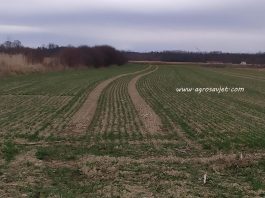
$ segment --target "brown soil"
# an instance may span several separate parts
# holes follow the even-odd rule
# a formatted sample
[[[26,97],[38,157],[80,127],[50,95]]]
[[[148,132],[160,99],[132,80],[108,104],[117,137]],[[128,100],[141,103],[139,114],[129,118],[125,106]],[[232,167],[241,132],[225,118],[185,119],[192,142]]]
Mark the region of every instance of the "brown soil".
[[[159,117],[153,110],[140,95],[137,90],[136,85],[137,81],[144,76],[156,71],[158,68],[157,66],[156,69],[146,73],[138,75],[131,80],[128,86],[128,91],[134,105],[137,111],[140,118],[144,125],[146,131],[150,133],[156,133],[161,131],[161,127],[162,125],[161,121]]]
[[[84,132],[89,126],[94,116],[99,98],[103,90],[112,82],[117,79],[125,76],[134,74],[145,71],[145,70],[149,69],[149,67],[145,69],[140,71],[119,75],[115,77],[106,80],[97,85],[95,89],[89,94],[86,100],[79,110],[75,113],[70,122],[70,126],[69,127],[71,131],[71,132],[80,133]]]

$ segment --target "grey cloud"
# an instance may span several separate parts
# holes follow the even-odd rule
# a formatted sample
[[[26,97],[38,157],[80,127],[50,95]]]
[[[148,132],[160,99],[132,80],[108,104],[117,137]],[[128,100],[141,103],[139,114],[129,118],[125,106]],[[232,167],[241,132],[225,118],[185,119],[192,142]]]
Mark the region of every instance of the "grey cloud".
[[[147,50],[179,49],[192,50],[198,47],[204,50],[243,51],[265,51],[265,39],[261,36],[265,34],[264,10],[265,6],[265,1],[259,0],[248,0],[244,1],[234,0],[216,0],[218,3],[207,5],[214,1],[204,0],[197,0],[203,4],[194,6],[191,0],[186,3],[182,0],[165,0],[165,5],[156,0],[156,5],[150,8],[145,7],[138,11],[137,6],[141,5],[139,0],[137,0],[133,9],[128,7],[134,5],[133,1],[123,2],[119,7],[112,6],[108,9],[97,9],[101,7],[98,3],[90,7],[86,2],[82,8],[81,4],[71,9],[70,3],[65,11],[61,9],[56,13],[56,6],[48,12],[47,6],[38,13],[36,3],[25,15],[25,10],[21,11],[16,7],[16,14],[8,14],[4,11],[0,12],[0,34],[1,38],[11,35],[20,39],[27,44],[36,45],[51,41],[61,44],[111,44],[117,47],[142,51]],[[122,2],[118,0],[112,0],[108,2]],[[159,3],[164,9],[159,10]],[[5,31],[1,30],[1,26],[5,27]],[[28,37],[24,34],[28,29]],[[32,31],[41,29],[43,32]],[[18,27],[16,32],[13,28]],[[8,27],[13,27],[8,31]],[[149,5],[145,2],[145,6]],[[32,0],[25,0],[29,2]]]

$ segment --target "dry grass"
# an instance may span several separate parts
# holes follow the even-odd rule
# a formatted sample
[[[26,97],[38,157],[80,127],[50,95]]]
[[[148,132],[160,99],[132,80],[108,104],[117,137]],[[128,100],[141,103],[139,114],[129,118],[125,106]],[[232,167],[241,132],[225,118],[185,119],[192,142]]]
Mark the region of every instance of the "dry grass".
[[[45,59],[43,64],[32,64],[28,63],[25,56],[21,54],[17,54],[13,55],[5,54],[1,53],[3,54],[0,54],[0,74],[1,76],[17,74],[22,74],[40,72],[45,72],[50,70],[54,70],[55,66],[54,65],[55,61],[53,60],[49,60]],[[60,67],[56,66],[56,69],[63,69],[63,67]]]

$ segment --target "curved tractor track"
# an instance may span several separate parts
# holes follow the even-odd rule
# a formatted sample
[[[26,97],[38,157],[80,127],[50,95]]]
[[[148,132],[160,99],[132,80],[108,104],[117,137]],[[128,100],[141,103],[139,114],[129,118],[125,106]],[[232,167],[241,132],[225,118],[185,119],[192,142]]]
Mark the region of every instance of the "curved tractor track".
[[[146,69],[135,72],[124,74],[122,74],[106,80],[97,85],[91,93],[90,93],[85,101],[79,110],[75,113],[70,122],[70,124],[68,129],[72,132],[78,133],[82,133],[86,131],[86,130],[89,126],[94,116],[96,111],[99,98],[102,92],[110,83],[119,78],[129,75],[131,75],[146,71],[146,70],[150,69],[151,66],[150,66],[146,68]]]
[[[161,132],[162,125],[160,117],[154,112],[154,111],[146,102],[140,95],[137,89],[136,84],[138,80],[144,76],[148,75],[154,72],[158,69],[158,66],[155,66],[157,67],[153,70],[143,74],[138,75],[131,80],[128,86],[128,90],[129,94],[141,120],[144,125],[146,131],[152,134],[159,133]]]
[[[153,134],[158,133],[162,133],[162,123],[160,118],[154,111],[146,102],[140,95],[137,89],[136,85],[138,80],[143,77],[157,71],[158,67],[157,65],[156,68],[153,70],[143,74],[140,74],[132,79],[129,84],[128,91],[134,105],[139,115],[140,119],[144,125],[145,130],[150,133]],[[174,129],[178,136],[190,146],[196,149],[197,150],[201,150],[202,148],[200,144],[189,139],[185,134],[180,127],[179,127],[174,123],[172,123]]]

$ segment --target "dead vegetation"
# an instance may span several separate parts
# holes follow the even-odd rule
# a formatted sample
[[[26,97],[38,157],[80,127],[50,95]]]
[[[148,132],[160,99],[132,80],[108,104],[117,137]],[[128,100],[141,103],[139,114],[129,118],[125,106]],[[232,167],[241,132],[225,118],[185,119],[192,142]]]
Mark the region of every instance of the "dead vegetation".
[[[0,75],[24,74],[29,73],[39,72],[43,72],[47,71],[47,67],[46,69],[42,64],[29,64],[26,60],[25,56],[24,56],[21,54],[14,55],[4,54],[0,54]]]
[[[36,154],[38,148],[33,145],[29,150],[18,155],[6,168],[1,170],[6,172],[0,176],[0,191],[3,196],[21,196],[22,194],[26,197],[39,195],[45,197],[62,195],[72,188],[81,196],[110,197],[116,196],[123,197],[187,197],[202,196],[207,197],[218,196],[221,191],[223,195],[227,194],[231,196],[235,196],[239,193],[250,196],[257,196],[261,195],[265,192],[261,190],[254,191],[249,182],[243,178],[232,178],[228,175],[235,170],[240,174],[244,175],[246,170],[252,167],[254,172],[260,160],[264,159],[265,153],[244,153],[242,159],[239,154],[220,154],[207,157],[193,158],[183,158],[174,156],[170,157],[151,157],[147,156],[140,159],[136,159],[128,157],[117,157],[90,155],[85,155],[75,160],[54,160],[47,158],[39,160]],[[96,184],[93,188],[89,190],[89,183]],[[53,191],[55,186],[59,192]],[[30,186],[32,190],[28,192]]]
[[[106,45],[89,47],[84,45],[79,47],[67,46],[59,46],[55,44],[51,43],[47,45],[42,45],[41,47],[33,48],[23,46],[19,40],[12,41],[7,41],[1,44],[0,45],[0,75],[20,74],[37,72],[50,71],[56,71],[68,68],[77,69],[81,68],[96,67],[96,68],[103,67],[108,67],[112,65],[117,65],[121,66],[128,62],[123,53],[110,46]]]

